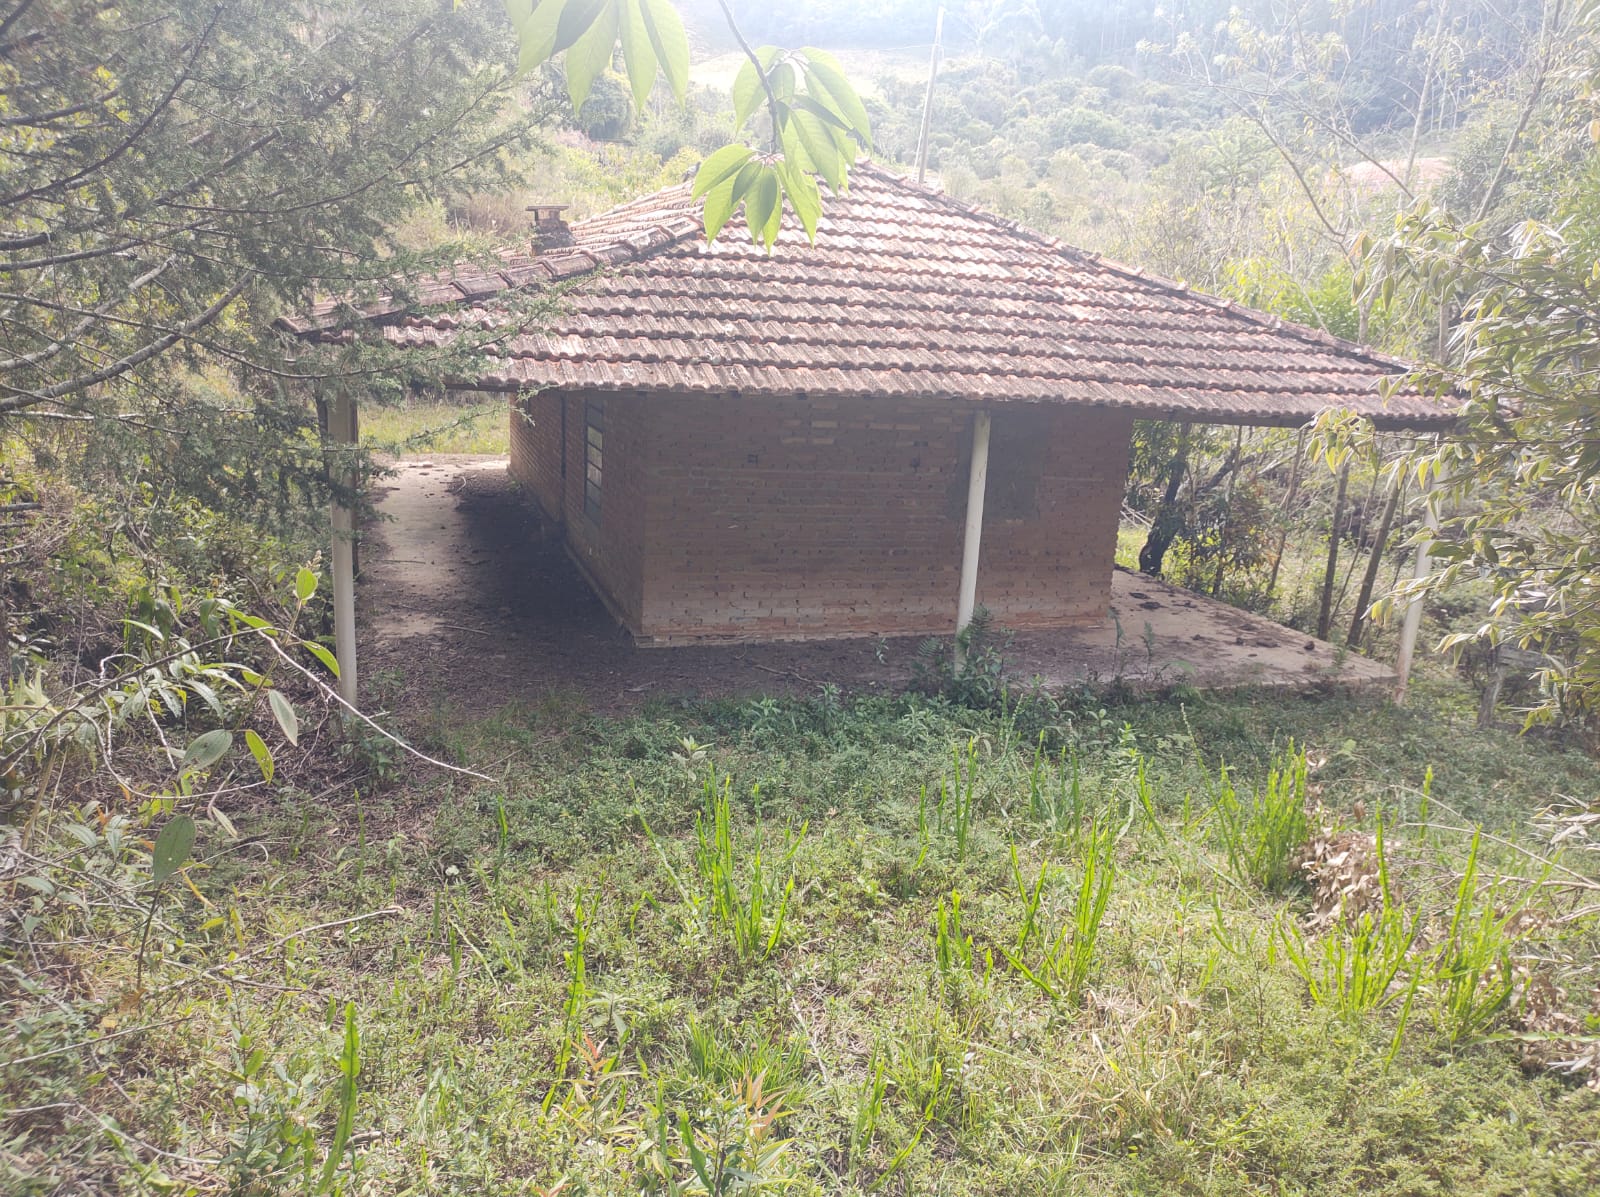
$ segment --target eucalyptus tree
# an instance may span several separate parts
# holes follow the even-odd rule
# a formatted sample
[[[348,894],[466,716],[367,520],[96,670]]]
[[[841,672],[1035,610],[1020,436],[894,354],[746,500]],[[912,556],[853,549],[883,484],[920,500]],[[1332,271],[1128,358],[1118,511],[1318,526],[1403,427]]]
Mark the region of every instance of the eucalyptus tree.
[[[456,252],[451,246],[417,254],[395,241],[392,231],[422,203],[504,177],[508,151],[530,136],[526,116],[507,112],[515,77],[503,16],[483,0],[444,7],[430,0],[291,0],[5,0],[0,7],[0,433],[26,437],[65,423],[94,429],[80,443],[131,470],[130,456],[219,502],[285,487],[284,457],[313,479],[317,457],[298,383],[311,371],[288,360],[270,325],[275,315],[330,293],[359,296],[397,278],[415,278]],[[246,391],[201,382],[201,368],[232,372]]]

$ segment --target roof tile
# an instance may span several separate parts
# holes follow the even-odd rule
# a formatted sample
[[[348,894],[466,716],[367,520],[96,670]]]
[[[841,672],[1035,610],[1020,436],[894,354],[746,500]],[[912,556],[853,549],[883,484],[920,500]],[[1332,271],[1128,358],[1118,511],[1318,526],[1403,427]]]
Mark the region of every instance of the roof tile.
[[[667,189],[573,226],[575,244],[531,258],[512,252],[498,272],[469,267],[418,287],[420,303],[454,306],[397,320],[393,301],[367,309],[398,346],[445,345],[462,326],[491,320],[495,292],[581,276],[545,328],[512,335],[478,386],[515,388],[543,384],[585,390],[732,391],[745,395],[955,396],[979,402],[1061,402],[1124,406],[1155,416],[1255,423],[1298,423],[1331,406],[1352,407],[1385,426],[1438,426],[1454,419],[1454,408],[1410,392],[1383,399],[1379,380],[1406,371],[1407,364],[1067,246],[865,163],[854,172],[849,193],[830,200],[814,246],[789,216],[771,256],[733,230],[713,245],[705,243],[687,184]],[[331,302],[283,325],[300,336],[334,328],[345,312]]]

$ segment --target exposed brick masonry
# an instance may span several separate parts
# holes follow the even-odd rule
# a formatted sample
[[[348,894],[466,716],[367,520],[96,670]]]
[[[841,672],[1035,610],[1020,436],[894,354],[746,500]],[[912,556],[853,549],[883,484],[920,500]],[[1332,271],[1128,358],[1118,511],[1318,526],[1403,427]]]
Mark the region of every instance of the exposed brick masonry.
[[[949,632],[953,625],[972,413],[970,405],[905,401],[703,399],[613,396],[608,411],[603,512],[598,527],[581,511],[582,398],[568,399],[568,494],[562,506],[549,477],[559,471],[552,438],[540,437],[540,426],[559,428],[560,397],[547,393],[533,400],[534,425],[513,428],[513,470],[549,513],[564,509],[570,548],[632,631],[646,642]],[[1104,619],[1131,417],[1112,411],[1050,408],[996,413],[978,598],[1006,626],[1024,630]],[[1022,436],[1007,435],[1006,420],[1028,420]]]
[[[600,517],[594,520],[584,509],[584,397],[545,392],[515,404],[511,411],[510,472],[529,491],[548,520],[560,525],[570,553],[617,617],[633,631],[638,632],[644,582],[645,460],[649,425],[640,396],[613,395],[606,398],[606,432]],[[564,407],[566,472],[562,476],[560,450]]]

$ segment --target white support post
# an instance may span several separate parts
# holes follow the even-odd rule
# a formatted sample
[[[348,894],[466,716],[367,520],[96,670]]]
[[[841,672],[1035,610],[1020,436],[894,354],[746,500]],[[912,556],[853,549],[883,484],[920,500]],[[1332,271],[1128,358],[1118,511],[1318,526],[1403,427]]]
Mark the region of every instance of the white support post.
[[[1396,667],[1398,678],[1394,699],[1395,705],[1403,705],[1405,698],[1423,612],[1421,597],[1411,600],[1406,609],[1402,625]],[[1432,536],[1438,533],[1440,521],[1434,495],[1440,479],[1438,475],[1432,475],[1423,491],[1424,527],[1429,536],[1417,545],[1413,577],[1419,580],[1427,577],[1431,571],[1430,550]]]
[[[331,505],[330,516],[332,539],[331,547],[336,655],[339,667],[338,693],[345,702],[354,705],[358,702],[354,564],[355,556],[355,527],[353,509],[340,501],[336,492]],[[341,390],[330,395],[327,405],[330,477],[336,486],[347,491],[355,487],[357,479],[350,457],[356,442],[356,414],[354,398]]]
[[[954,664],[958,672],[964,664],[964,653],[959,637],[971,621],[975,607],[977,576],[980,553],[991,427],[990,412],[980,409],[974,417],[973,434],[959,589]]]

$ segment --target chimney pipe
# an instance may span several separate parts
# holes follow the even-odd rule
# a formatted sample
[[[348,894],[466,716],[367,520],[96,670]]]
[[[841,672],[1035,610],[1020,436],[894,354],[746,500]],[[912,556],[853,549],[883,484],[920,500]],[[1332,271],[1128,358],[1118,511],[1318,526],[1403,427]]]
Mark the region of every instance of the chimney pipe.
[[[534,214],[534,226],[531,251],[536,256],[542,252],[575,244],[572,233],[563,216],[568,205],[537,204],[528,206],[526,210]]]

